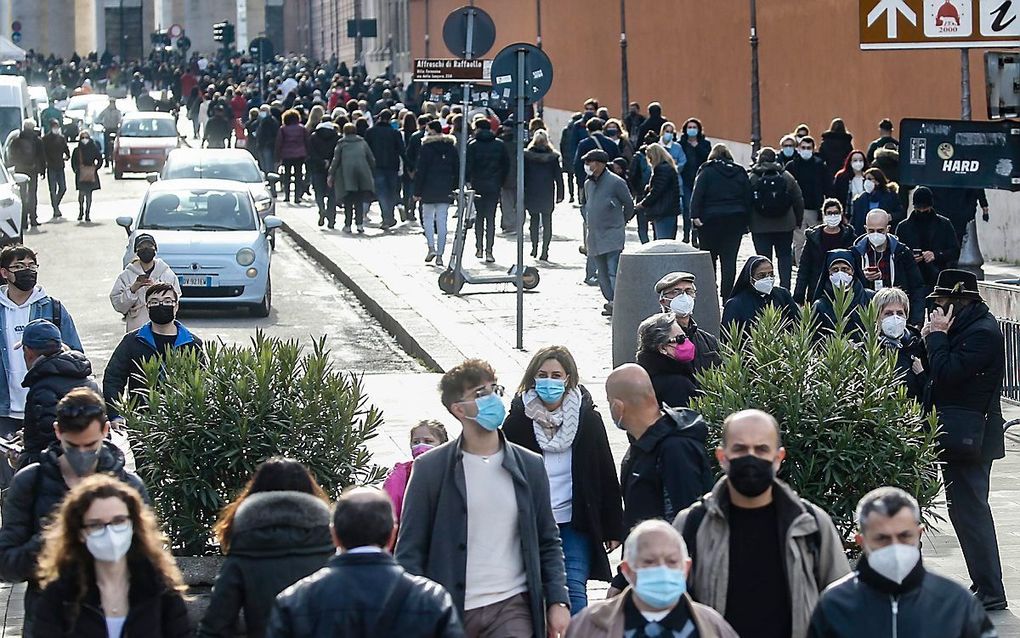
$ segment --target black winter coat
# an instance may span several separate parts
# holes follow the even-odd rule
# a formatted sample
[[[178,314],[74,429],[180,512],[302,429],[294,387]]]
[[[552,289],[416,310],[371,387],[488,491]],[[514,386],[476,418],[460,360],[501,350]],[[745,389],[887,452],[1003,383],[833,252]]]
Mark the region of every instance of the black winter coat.
[[[692,146],[685,134],[680,144],[686,155],[686,161],[682,171],[683,182],[686,188],[693,188],[697,175],[699,169],[708,159],[711,149],[711,145],[705,137],[701,134],[697,139],[696,144]]]
[[[414,192],[425,204],[450,203],[459,180],[459,158],[453,135],[429,135],[424,138],[417,153],[418,161],[414,171]]]
[[[987,461],[1003,458],[1005,454],[1000,398],[1005,372],[1005,346],[1003,336],[997,321],[983,302],[976,302],[967,306],[954,308],[954,321],[948,332],[931,332],[925,339],[929,365],[929,379],[924,398],[925,407],[942,409],[951,407],[968,409],[987,416],[983,443],[982,458]]]
[[[619,148],[615,142],[604,135],[600,131],[590,134],[586,134],[579,140],[573,161],[574,173],[576,178],[579,183],[583,183],[587,178],[584,168],[583,156],[592,150],[596,150],[600,149],[606,152],[610,161],[620,156]]]
[[[847,157],[853,150],[853,135],[830,130],[822,133],[818,153],[825,165],[827,178],[826,184],[830,184],[839,170],[843,168]]]
[[[235,636],[235,623],[243,609],[246,634],[249,638],[263,638],[273,602],[281,591],[325,566],[335,550],[329,531],[331,519],[329,508],[320,499],[305,493],[289,491],[250,494],[237,509],[231,532],[229,550],[215,582],[207,611],[199,626],[197,636],[204,638]]]
[[[895,229],[905,217],[899,198],[898,191],[887,189],[877,189],[871,193],[862,193],[853,200],[850,215],[851,223],[857,235],[862,235],[866,232],[865,228],[866,216],[873,208],[881,208],[892,216],[891,226]]]
[[[931,264],[923,261],[916,262],[928,293],[935,285],[939,274],[943,269],[955,267],[960,255],[960,248],[952,222],[944,216],[932,212],[923,214],[915,211],[896,227],[896,234],[899,240],[914,250],[933,251],[935,258]]]
[[[182,595],[166,586],[147,559],[129,556],[128,565],[130,574],[129,609],[122,635],[129,638],[144,636],[148,638],[188,638],[193,635]],[[87,577],[88,589],[80,607],[74,604],[77,594],[77,573],[65,573],[42,592],[35,614],[33,638],[63,638],[71,635],[77,638],[107,638],[108,634],[105,618],[94,576]]]
[[[256,148],[260,150],[270,149],[275,151],[277,135],[279,135],[280,123],[274,116],[270,115],[264,118],[261,118],[256,130]]]
[[[925,286],[910,246],[901,241],[894,235],[888,235],[886,248],[892,255],[893,280],[891,284],[906,292],[910,300],[910,313],[908,320],[911,325],[919,326],[923,324],[925,307]],[[860,237],[851,249],[855,260],[854,266],[857,278],[866,289],[874,290],[874,282],[867,280],[863,273],[868,257],[870,244],[867,237]]]
[[[404,156],[404,143],[401,133],[397,130],[393,129],[389,123],[378,122],[365,132],[363,137],[371,149],[376,161],[376,170],[395,171],[399,169]]]
[[[825,195],[828,190],[831,180],[824,161],[818,155],[812,155],[811,159],[805,160],[797,156],[786,164],[785,168],[796,180],[801,189],[805,209],[819,211],[822,206]]]
[[[425,132],[419,130],[411,134],[407,139],[405,152],[407,161],[407,165],[411,171],[416,170],[418,163],[420,149],[425,136]]]
[[[564,196],[564,186],[562,169],[559,155],[551,149],[545,150],[535,148],[524,151],[524,203],[526,210],[536,213],[549,213],[553,211],[556,203],[562,201]]]
[[[658,403],[667,405],[674,408],[684,408],[688,407],[692,398],[698,394],[698,387],[693,375],[692,362],[682,362],[656,351],[642,351],[637,353],[636,363],[646,370],[651,380]]]
[[[399,566],[390,554],[382,553],[346,554],[333,557],[325,567],[285,590],[279,595],[273,608],[267,632],[273,638],[362,638],[370,636],[384,638],[462,638],[464,634],[458,613],[448,592],[440,585],[426,578],[409,574]],[[409,581],[411,586],[398,611],[389,619],[380,619],[387,596],[394,588],[398,579]],[[390,619],[390,631],[379,630],[378,625]]]
[[[8,165],[13,167],[15,171],[33,177],[44,172],[46,165],[46,156],[42,138],[36,130],[28,131],[22,130],[11,140],[8,151]]]
[[[335,148],[339,139],[339,135],[335,127],[320,126],[316,127],[309,137],[308,150],[309,150],[306,162],[309,174],[327,174],[332,161]]]
[[[697,174],[691,201],[691,215],[693,219],[700,219],[705,226],[727,227],[740,234],[746,233],[752,206],[752,192],[750,183],[746,170],[734,163],[721,160],[712,160],[703,164]]]
[[[713,335],[699,328],[691,316],[686,329],[681,326],[688,338],[694,342],[696,350],[695,357],[691,364],[693,371],[697,373],[715,366],[721,365],[722,361],[719,351],[718,339]]]
[[[918,563],[900,586],[879,575],[868,565],[866,557],[861,557],[857,570],[832,584],[823,592],[813,612],[807,636],[811,638],[870,638],[893,635],[903,638],[978,638],[996,635],[993,624],[977,598],[957,582],[925,570],[923,563]]]
[[[927,356],[923,341],[918,331],[908,326],[905,332],[899,340],[893,340],[881,335],[881,342],[884,347],[896,352],[896,370],[903,375],[903,382],[907,390],[907,396],[919,402],[923,401],[924,388],[927,384],[928,375],[927,371],[928,367]],[[923,371],[919,374],[915,373],[912,368],[913,362],[912,356],[921,360]]]
[[[491,131],[479,130],[468,144],[466,159],[466,179],[478,194],[490,194],[500,192],[509,172],[509,162],[504,143],[495,136]]]
[[[680,198],[678,177],[676,169],[669,162],[661,162],[653,168],[651,179],[645,189],[644,197],[637,203],[644,209],[645,217],[650,220],[674,218],[680,214]]]
[[[988,202],[983,189],[968,189],[941,187],[942,188],[931,188],[934,201],[934,209],[951,221],[955,229],[958,241],[961,245],[968,222],[974,219],[977,206],[988,207]]]
[[[819,225],[805,231],[805,244],[801,257],[793,297],[795,302],[801,304],[815,301],[814,293],[819,280],[823,273],[825,257],[821,244],[822,233],[824,233],[824,225]],[[847,225],[840,225],[839,248],[849,249],[853,244],[856,237],[853,229]]]
[[[768,295],[762,295],[752,286],[751,275],[756,266],[767,258],[758,255],[748,258],[735,282],[730,295],[724,305],[721,323],[723,328],[732,331],[738,328],[746,330],[767,305],[779,308],[790,322],[799,321],[800,312],[789,291],[776,285]]]
[[[38,359],[25,376],[22,386],[29,388],[25,405],[24,432],[24,454],[21,465],[23,467],[38,460],[38,456],[56,440],[53,427],[56,417],[56,404],[71,390],[80,387],[87,387],[99,393],[99,387],[91,377],[92,369],[89,359],[80,352],[68,350]]]
[[[603,542],[612,540],[621,541],[626,537],[627,530],[623,526],[623,511],[620,487],[604,423],[589,393],[583,386],[579,386],[582,396],[580,421],[572,447],[572,526],[578,531],[588,536],[591,542],[591,578],[609,582],[612,577],[609,561],[602,546]],[[522,397],[517,395],[511,403],[510,412],[503,425],[503,433],[509,441],[541,455],[542,451],[535,438],[533,421],[525,415]]]

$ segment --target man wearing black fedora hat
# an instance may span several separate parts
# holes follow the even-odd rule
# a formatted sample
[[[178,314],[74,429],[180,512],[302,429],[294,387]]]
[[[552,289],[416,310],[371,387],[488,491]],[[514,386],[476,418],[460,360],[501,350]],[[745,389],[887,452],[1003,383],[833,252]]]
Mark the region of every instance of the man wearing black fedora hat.
[[[924,396],[925,407],[937,411],[942,431],[939,439],[950,519],[957,534],[972,583],[972,590],[988,611],[1007,608],[995,528],[988,500],[991,463],[1005,456],[1004,435],[1000,399],[1005,370],[1004,340],[997,321],[979,295],[976,276],[968,271],[948,269],[940,273],[933,292],[927,297],[935,305],[922,330],[928,354],[930,377]]]

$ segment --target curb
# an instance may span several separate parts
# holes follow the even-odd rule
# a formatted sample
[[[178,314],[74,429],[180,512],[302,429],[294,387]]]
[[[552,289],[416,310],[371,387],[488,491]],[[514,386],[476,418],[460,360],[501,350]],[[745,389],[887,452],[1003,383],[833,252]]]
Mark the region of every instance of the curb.
[[[419,359],[433,372],[442,373],[456,365],[465,358],[460,351],[419,314],[409,309],[384,283],[355,260],[338,260],[326,254],[285,220],[281,229],[317,263],[326,269],[351,291],[377,321],[396,338],[398,343],[408,354]],[[422,343],[428,343],[432,347],[426,348]],[[450,356],[443,356],[440,352],[447,352]]]

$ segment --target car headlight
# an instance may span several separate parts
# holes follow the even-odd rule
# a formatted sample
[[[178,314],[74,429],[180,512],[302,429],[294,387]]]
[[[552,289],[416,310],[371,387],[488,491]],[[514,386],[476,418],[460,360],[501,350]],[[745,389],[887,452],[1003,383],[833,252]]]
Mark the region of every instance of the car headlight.
[[[236,260],[239,265],[244,266],[248,266],[255,262],[256,256],[255,252],[250,248],[241,248],[236,255]]]
[[[129,155],[130,153],[130,148],[126,147],[120,147],[119,150],[119,154],[122,155]]]
[[[264,199],[259,199],[255,200],[257,212],[261,213],[266,211],[270,209],[272,205],[272,197],[268,197]]]

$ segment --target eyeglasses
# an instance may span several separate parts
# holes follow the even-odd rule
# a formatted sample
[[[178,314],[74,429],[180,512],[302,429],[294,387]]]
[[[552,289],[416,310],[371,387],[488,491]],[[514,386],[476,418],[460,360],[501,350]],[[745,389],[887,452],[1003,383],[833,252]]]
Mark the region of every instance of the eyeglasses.
[[[146,304],[147,308],[169,307],[173,307],[176,302],[171,300],[166,300],[159,302],[159,301]]]
[[[34,264],[16,264],[12,264],[7,268],[11,272],[18,272],[27,271],[38,272],[38,265]]]
[[[774,277],[774,272],[770,271],[768,272],[764,272],[760,274],[756,275],[752,275],[752,280],[757,281],[767,278]]]
[[[124,532],[132,527],[130,516],[124,515],[113,517],[108,523],[98,522],[92,522],[83,524],[83,528],[87,536],[97,537],[104,533],[108,528],[115,532]]]
[[[493,394],[500,397],[504,396],[505,389],[504,386],[496,384],[491,384],[477,389],[470,392],[470,398],[466,399],[467,401],[481,398]]]
[[[687,294],[693,297],[696,296],[697,292],[695,288],[691,287],[692,288],[680,289],[674,289],[668,290],[663,292],[661,296],[666,299],[672,300],[681,294]]]
[[[87,404],[85,405],[73,405],[58,406],[56,414],[58,419],[75,419],[80,417],[93,418],[105,417],[107,411],[101,406]]]

